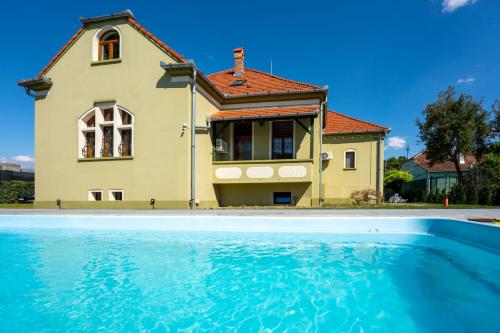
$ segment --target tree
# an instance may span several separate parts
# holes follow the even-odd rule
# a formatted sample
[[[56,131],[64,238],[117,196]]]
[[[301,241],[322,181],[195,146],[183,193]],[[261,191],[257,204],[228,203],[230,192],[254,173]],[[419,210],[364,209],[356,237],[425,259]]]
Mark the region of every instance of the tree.
[[[431,165],[441,162],[450,161],[454,164],[459,180],[462,181],[462,173],[460,167],[460,157],[469,154],[473,154],[477,157],[481,156],[487,146],[489,136],[491,132],[488,119],[489,113],[483,109],[481,102],[475,101],[473,97],[462,93],[457,99],[454,87],[449,87],[447,90],[440,92],[436,101],[426,106],[422,113],[424,118],[422,121],[417,118],[417,125],[420,131],[419,136],[420,141],[425,144],[427,156],[430,161]]]
[[[500,136],[500,100],[496,100],[492,108],[492,111],[493,119],[491,123],[492,136],[495,137],[496,135],[496,137]]]
[[[402,186],[403,182],[411,181],[413,178],[411,174],[409,172],[394,169],[389,171],[384,175],[384,187],[394,190],[395,193],[400,193]]]
[[[386,167],[386,171],[389,171],[394,169],[399,170],[400,170],[403,163],[407,161],[406,157],[404,156],[401,156],[397,157],[392,157],[388,158],[385,162]]]

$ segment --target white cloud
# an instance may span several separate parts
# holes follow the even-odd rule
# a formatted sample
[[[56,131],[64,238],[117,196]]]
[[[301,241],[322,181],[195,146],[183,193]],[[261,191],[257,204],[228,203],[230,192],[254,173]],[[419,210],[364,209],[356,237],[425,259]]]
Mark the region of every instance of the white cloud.
[[[19,155],[11,158],[11,160],[16,161],[14,162],[28,163],[32,163],[34,162],[34,158],[30,156],[24,155]]]
[[[407,142],[405,138],[394,136],[395,137],[390,137],[387,141],[387,147],[393,149],[401,149],[405,147]]]
[[[456,81],[456,84],[471,84],[475,82],[475,78],[471,77],[467,78],[461,78]]]
[[[450,13],[460,8],[465,6],[474,4],[478,0],[443,0],[442,5],[443,9],[441,10],[446,13]]]

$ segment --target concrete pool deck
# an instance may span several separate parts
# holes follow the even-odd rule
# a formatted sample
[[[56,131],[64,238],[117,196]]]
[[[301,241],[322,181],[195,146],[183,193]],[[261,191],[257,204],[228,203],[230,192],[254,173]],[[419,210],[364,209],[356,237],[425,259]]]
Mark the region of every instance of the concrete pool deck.
[[[90,215],[131,216],[242,216],[259,216],[300,217],[436,217],[460,219],[474,219],[483,218],[500,220],[500,209],[279,209],[219,210],[76,210],[28,209],[0,209],[0,215]]]

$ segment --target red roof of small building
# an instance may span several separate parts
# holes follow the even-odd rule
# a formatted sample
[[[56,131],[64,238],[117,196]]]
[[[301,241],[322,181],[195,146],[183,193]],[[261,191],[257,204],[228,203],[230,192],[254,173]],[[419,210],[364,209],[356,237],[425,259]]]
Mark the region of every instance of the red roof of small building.
[[[239,119],[248,119],[271,118],[277,118],[283,116],[293,117],[294,116],[313,115],[319,113],[319,105],[311,105],[307,106],[291,106],[260,108],[248,109],[232,110],[220,111],[213,114],[209,117],[212,121],[234,120]]]
[[[450,161],[448,161],[437,163],[431,166],[430,161],[427,157],[426,153],[422,152],[409,159],[414,161],[415,164],[420,166],[426,170],[433,172],[456,172],[456,169],[454,163]],[[471,166],[475,163],[476,159],[473,155],[466,155],[464,158],[464,163],[460,164],[460,168],[463,172],[469,170]]]
[[[243,74],[239,76],[235,76],[237,69],[233,68],[209,75],[208,78],[213,82],[215,86],[225,94],[232,96],[258,94],[275,93],[284,92],[282,93],[301,91],[322,90],[322,88],[318,86],[290,80],[257,70],[249,68],[244,68]],[[240,85],[235,85],[238,80],[242,80]]]
[[[367,133],[368,132],[385,132],[390,130],[389,128],[385,127],[361,120],[329,110],[327,116],[326,121],[326,125],[324,129],[324,133],[327,134]]]
[[[185,62],[185,58],[159,39],[153,34],[146,29],[130,16],[127,21],[135,28],[156,44],[161,49],[169,54],[176,60],[180,62]],[[73,43],[85,30],[85,26],[81,27],[61,49],[37,75],[36,78],[42,77],[52,66],[64,53]]]

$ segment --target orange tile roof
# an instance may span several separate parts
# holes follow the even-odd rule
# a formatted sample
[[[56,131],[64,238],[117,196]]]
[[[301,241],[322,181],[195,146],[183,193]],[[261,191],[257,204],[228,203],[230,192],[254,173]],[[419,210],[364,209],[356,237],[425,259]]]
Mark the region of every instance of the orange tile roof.
[[[225,94],[232,96],[258,94],[298,91],[321,90],[322,88],[318,86],[290,80],[283,78],[257,70],[248,68],[245,68],[242,76],[234,76],[237,69],[233,68],[209,75],[208,78],[213,82],[215,86]],[[232,84],[237,80],[244,80],[243,85],[232,86]]]
[[[136,21],[133,18],[129,17],[128,22],[140,32],[150,39],[164,51],[168,53],[175,59],[180,62],[185,62],[185,58],[155,36]],[[82,26],[71,38],[62,48],[37,75],[36,78],[42,77],[52,66],[63,54],[83,32],[85,30],[85,26]]]
[[[153,34],[146,29],[141,25],[134,19],[129,17],[128,21],[141,32],[152,40],[157,44],[165,51],[173,56],[177,61],[181,62],[185,62],[186,60],[183,56],[175,51],[170,47],[159,39]]]
[[[325,134],[339,134],[346,133],[381,132],[387,131],[390,129],[385,127],[364,121],[357,119],[329,110],[327,115],[326,124],[324,131]]]
[[[264,108],[233,110],[220,111],[213,114],[209,117],[212,121],[234,120],[239,119],[248,119],[271,118],[275,118],[285,116],[293,117],[296,116],[309,115],[313,115],[319,113],[319,105],[310,105],[306,106],[289,106]]]
[[[446,161],[438,163],[431,165],[429,160],[425,152],[416,155],[410,159],[414,161],[415,164],[420,166],[426,170],[433,172],[456,172],[456,169],[454,163],[450,161]],[[473,155],[466,155],[464,158],[464,163],[460,165],[461,171],[465,171],[469,170],[471,166],[475,163],[476,159]]]
[[[84,30],[84,27],[81,27],[62,48],[37,75],[36,78],[41,78],[49,69],[62,55],[77,38],[81,35]]]

